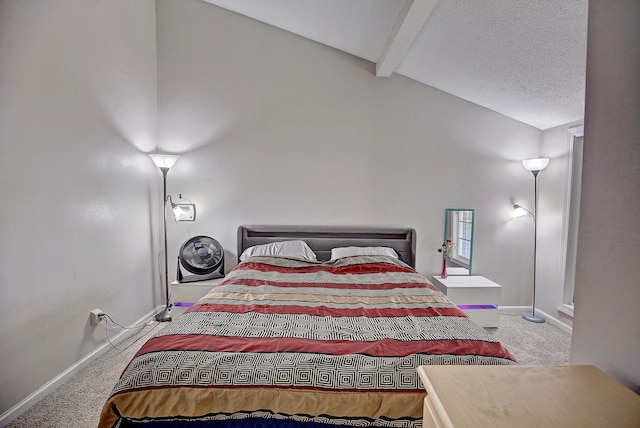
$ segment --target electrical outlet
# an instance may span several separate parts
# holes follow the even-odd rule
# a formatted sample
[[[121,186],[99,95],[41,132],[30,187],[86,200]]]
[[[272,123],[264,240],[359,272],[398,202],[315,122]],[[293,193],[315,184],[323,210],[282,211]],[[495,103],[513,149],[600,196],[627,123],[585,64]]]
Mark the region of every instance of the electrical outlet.
[[[96,326],[101,320],[104,315],[104,313],[101,309],[97,308],[90,312],[90,318],[91,326]]]

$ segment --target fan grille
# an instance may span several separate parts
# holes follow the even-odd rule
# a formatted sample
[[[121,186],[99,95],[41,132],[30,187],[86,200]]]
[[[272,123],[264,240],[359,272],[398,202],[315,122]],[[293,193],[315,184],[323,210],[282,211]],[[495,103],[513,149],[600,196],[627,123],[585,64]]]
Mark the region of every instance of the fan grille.
[[[195,274],[202,275],[209,274],[219,268],[223,261],[223,249],[220,243],[211,237],[205,236],[196,236],[185,242],[180,249],[179,256],[180,262],[183,267],[190,272]]]

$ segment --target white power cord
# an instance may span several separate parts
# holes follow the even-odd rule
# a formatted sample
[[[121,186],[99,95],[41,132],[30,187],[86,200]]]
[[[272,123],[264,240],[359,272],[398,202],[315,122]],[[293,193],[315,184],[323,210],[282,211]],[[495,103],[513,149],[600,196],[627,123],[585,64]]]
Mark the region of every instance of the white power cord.
[[[114,321],[108,314],[103,312],[103,313],[99,315],[99,320],[104,318],[105,322],[105,336],[110,345],[115,349],[122,351],[124,351],[147,335],[158,327],[159,323],[156,323],[154,319],[152,318],[140,324],[134,326],[128,327],[122,325]],[[114,328],[118,327],[123,329],[132,330],[138,329],[141,330],[148,326],[155,325],[151,330],[134,341],[124,348],[120,348],[115,345],[111,340],[108,333],[109,327]],[[111,322],[115,327],[109,325]]]

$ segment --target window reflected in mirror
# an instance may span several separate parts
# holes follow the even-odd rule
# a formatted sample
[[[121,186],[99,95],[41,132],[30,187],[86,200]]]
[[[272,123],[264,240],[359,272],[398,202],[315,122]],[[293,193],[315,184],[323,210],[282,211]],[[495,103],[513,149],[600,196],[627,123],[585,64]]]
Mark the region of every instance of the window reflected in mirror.
[[[451,256],[447,261],[447,271],[448,275],[470,275],[471,273],[473,250],[474,214],[474,209],[446,209],[445,222],[445,232],[444,241],[451,240],[452,245]]]

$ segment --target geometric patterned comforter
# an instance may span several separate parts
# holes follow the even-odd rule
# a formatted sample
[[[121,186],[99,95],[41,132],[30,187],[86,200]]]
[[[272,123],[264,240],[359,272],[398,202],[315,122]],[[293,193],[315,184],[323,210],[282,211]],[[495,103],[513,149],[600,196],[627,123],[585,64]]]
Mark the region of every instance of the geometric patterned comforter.
[[[424,393],[416,372],[416,366],[427,364],[516,364],[510,353],[470,319],[424,277],[402,262],[386,256],[355,256],[326,262],[314,262],[284,257],[254,257],[234,268],[224,280],[188,311],[166,326],[140,349],[121,376],[102,412],[100,427],[150,426],[332,426],[421,427]]]

